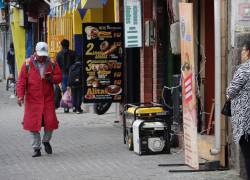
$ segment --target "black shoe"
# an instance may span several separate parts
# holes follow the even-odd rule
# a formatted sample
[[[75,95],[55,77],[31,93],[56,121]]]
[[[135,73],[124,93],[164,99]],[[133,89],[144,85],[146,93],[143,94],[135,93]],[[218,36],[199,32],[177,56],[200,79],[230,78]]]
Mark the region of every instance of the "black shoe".
[[[64,108],[64,113],[69,113],[69,108]]]
[[[79,110],[75,113],[79,114],[83,113],[83,110],[81,109]]]
[[[75,107],[73,107],[73,112],[75,113],[77,111]]]
[[[77,111],[79,114],[84,112],[83,111],[81,108],[78,110]]]
[[[49,142],[43,142],[43,144],[45,148],[45,152],[48,154],[52,154],[52,148]]]
[[[33,153],[32,157],[40,157],[41,155],[40,149],[35,149]]]

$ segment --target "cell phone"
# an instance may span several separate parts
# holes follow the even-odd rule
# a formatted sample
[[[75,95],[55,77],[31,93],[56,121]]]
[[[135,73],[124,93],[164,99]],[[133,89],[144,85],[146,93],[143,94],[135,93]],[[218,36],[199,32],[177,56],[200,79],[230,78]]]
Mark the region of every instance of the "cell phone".
[[[45,76],[50,76],[51,74],[51,72],[45,72]]]
[[[44,78],[45,76],[46,80],[48,78],[50,78],[51,74],[51,72],[45,72]]]

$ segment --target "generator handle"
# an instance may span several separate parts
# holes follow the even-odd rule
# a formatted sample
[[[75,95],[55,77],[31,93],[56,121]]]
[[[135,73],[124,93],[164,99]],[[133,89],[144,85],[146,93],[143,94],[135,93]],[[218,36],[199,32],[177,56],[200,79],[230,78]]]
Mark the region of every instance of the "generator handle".
[[[125,145],[126,143],[126,138],[127,134],[126,129],[127,128],[126,125],[127,127],[126,122],[125,113],[123,113],[123,140]]]
[[[155,102],[151,102],[151,104],[155,106],[164,107],[163,105]]]

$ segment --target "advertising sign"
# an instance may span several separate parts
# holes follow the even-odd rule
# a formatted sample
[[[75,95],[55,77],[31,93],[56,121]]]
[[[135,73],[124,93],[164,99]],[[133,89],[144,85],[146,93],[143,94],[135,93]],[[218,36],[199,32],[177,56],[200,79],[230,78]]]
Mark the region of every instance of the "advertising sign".
[[[83,23],[83,63],[84,67],[83,69],[84,91],[84,95],[83,95],[85,103],[104,102],[121,102],[123,97],[123,55],[124,51],[123,46],[123,28],[121,23]]]
[[[48,38],[48,47],[49,53],[51,58],[54,59],[56,58],[56,54],[61,50],[61,45],[60,43],[65,37],[61,35],[49,35]]]
[[[194,52],[194,44],[193,21],[193,3],[179,3],[180,21],[180,26],[181,46],[182,80],[182,93],[183,115],[184,142],[185,158],[185,163],[195,169],[199,169],[198,153],[197,136],[197,109],[196,102],[195,75]]]
[[[141,11],[141,1],[139,0],[124,0],[124,19],[125,37],[125,47],[128,48],[138,47],[142,47],[142,38]]]

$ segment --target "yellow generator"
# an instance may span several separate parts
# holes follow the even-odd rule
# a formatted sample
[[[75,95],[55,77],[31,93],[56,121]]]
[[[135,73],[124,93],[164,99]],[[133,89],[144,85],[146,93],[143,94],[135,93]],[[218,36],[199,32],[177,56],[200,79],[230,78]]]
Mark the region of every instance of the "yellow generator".
[[[170,138],[171,134],[172,117],[171,113],[165,110],[163,105],[152,103],[128,104],[124,106],[123,126],[124,144],[128,145],[129,150],[134,150],[134,152],[140,155],[166,153],[170,153]]]

